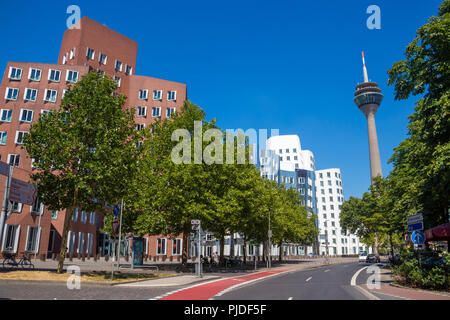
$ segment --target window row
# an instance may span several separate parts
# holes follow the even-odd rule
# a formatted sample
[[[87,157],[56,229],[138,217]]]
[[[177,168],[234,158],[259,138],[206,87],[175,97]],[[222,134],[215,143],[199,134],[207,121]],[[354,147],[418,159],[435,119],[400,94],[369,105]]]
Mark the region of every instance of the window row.
[[[156,241],[156,254],[159,255],[167,255],[167,239],[165,238],[157,238]],[[172,255],[181,255],[182,253],[182,238],[172,239]]]
[[[163,97],[162,90],[153,90],[152,100],[162,100],[162,95]],[[148,90],[146,89],[144,90],[139,90],[138,94],[138,98],[141,100],[147,100],[148,98]],[[167,97],[166,95],[167,101],[176,101],[176,91],[167,91]]]
[[[37,101],[38,89],[26,88],[25,87],[23,98],[24,101]],[[19,88],[13,88],[7,87],[5,91],[5,99],[7,100],[16,101],[18,97],[19,93]],[[44,93],[43,100],[47,102],[56,102],[58,92],[55,90],[49,89],[45,89]],[[67,92],[67,90],[64,90],[63,93]],[[64,98],[64,93],[63,96]]]
[[[19,119],[20,122],[24,122],[31,123],[33,120],[34,111],[29,109],[21,109]],[[0,121],[3,122],[11,122],[13,110],[11,109],[0,109]],[[48,114],[51,110],[42,109],[40,113],[42,115]]]
[[[3,252],[16,253],[18,252],[18,248],[19,238],[21,226],[19,225],[5,224],[5,231],[2,250]],[[25,253],[34,253],[38,251],[40,238],[41,228],[34,226],[27,226],[27,234],[24,249]]]
[[[285,153],[289,153],[290,151],[290,150],[288,147],[286,150],[285,148]],[[296,153],[297,151],[296,147],[295,149],[294,147],[292,150],[293,153]],[[279,153],[281,154],[283,153],[283,149],[279,149]]]
[[[79,213],[79,209],[77,208],[74,209],[72,220],[73,222],[77,222],[79,220],[83,223],[87,223],[87,219],[88,214],[86,211],[82,210],[80,215]],[[95,212],[91,212],[89,216],[89,224],[95,224],[96,220],[96,214]]]
[[[291,157],[290,156],[286,156],[286,161],[290,161],[291,159]],[[294,160],[298,160],[298,156],[294,156],[293,159]],[[283,161],[283,157],[280,157],[280,161]]]
[[[145,106],[138,106],[137,109],[137,114],[135,114],[139,117],[146,117],[147,115],[147,107]],[[161,107],[152,107],[152,117],[160,117],[161,115]],[[166,111],[166,117],[169,118],[176,112],[176,108],[167,108]]]
[[[78,232],[69,231],[68,237],[68,241],[67,246],[69,255],[74,253],[75,244],[77,244],[77,253],[82,254],[86,253],[90,255],[92,254],[92,249],[94,241],[94,235],[90,233]],[[76,243],[76,239],[75,237],[78,233],[78,238]]]
[[[28,79],[34,81],[40,81],[41,79],[42,70],[40,69],[30,67],[28,73]],[[62,70],[50,69],[48,71],[48,75],[47,80],[54,82],[60,82]],[[21,80],[22,74],[22,68],[10,67],[8,77],[11,80]],[[74,83],[78,81],[79,72],[71,70],[66,70],[66,74],[65,81],[70,82],[74,82]]]
[[[123,72],[127,75],[132,75],[132,66],[131,66],[120,61],[116,59],[114,63],[114,67],[117,72]],[[98,56],[98,60],[99,64],[104,65],[108,64],[107,63],[108,57],[105,53],[99,52]],[[95,60],[95,50],[91,48],[87,47],[86,52],[86,56],[88,60]]]

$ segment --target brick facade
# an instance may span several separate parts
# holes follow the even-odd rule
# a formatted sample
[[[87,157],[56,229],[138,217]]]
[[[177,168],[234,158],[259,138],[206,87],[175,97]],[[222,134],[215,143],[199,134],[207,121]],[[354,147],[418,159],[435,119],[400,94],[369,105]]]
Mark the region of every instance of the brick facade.
[[[136,111],[135,122],[147,126],[157,118],[165,118],[174,110],[179,110],[187,98],[187,89],[185,84],[144,76],[135,75],[138,43],[84,16],[80,21],[80,29],[68,29],[64,33],[57,64],[18,62],[8,62],[0,86],[0,132],[7,133],[0,137],[0,160],[12,164],[17,158],[8,155],[20,155],[13,170],[13,177],[28,182],[32,169],[32,159],[28,158],[25,150],[21,150],[20,139],[22,132],[28,132],[32,122],[37,121],[42,112],[59,108],[64,91],[73,80],[79,81],[83,75],[92,70],[96,70],[116,79],[120,84],[117,92],[128,96],[124,108],[140,107],[140,115]],[[53,253],[58,253],[60,249],[62,231],[69,215],[64,211],[56,213],[43,206],[41,215],[37,212],[32,212],[32,206],[26,205],[19,206],[19,212],[12,213],[6,221],[0,252],[11,251],[20,254],[26,251],[30,227],[37,227],[40,219],[40,234],[37,254],[49,257]],[[70,230],[74,238],[73,253],[88,253],[87,245],[92,242],[91,255],[102,254],[100,238],[107,239],[101,231],[103,224],[103,215],[96,213],[95,220],[90,220],[90,212],[86,213],[86,222],[80,220],[84,213],[79,210],[77,220],[72,222]],[[148,255],[156,256],[157,236],[150,236],[148,242]],[[0,197],[2,201],[6,177],[0,175]],[[13,232],[7,233],[8,226],[16,226],[15,238],[5,239]],[[167,257],[172,253],[172,240],[167,240]],[[82,251],[78,247],[80,234],[84,238]],[[6,242],[13,246],[5,249]],[[143,95],[146,89],[147,96]]]

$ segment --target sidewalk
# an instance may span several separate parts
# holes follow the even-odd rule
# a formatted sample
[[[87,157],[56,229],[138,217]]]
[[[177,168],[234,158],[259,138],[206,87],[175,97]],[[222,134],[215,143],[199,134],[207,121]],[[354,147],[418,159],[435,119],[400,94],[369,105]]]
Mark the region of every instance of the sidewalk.
[[[380,289],[369,289],[366,285],[362,285],[362,287],[372,293],[393,296],[393,297],[411,300],[450,300],[450,294],[444,293],[440,293],[424,290],[410,288],[399,286],[393,283],[394,279],[391,270],[385,265],[380,268],[380,283],[381,281]]]

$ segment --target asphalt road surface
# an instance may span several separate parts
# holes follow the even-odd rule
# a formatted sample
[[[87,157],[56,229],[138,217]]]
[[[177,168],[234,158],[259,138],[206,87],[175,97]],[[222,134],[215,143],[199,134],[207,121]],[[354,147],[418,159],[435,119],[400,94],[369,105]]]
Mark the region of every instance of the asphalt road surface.
[[[220,296],[216,296],[213,300],[368,300],[369,298],[351,284],[352,279],[359,270],[371,264],[359,263],[353,263],[324,266],[307,270],[295,271],[284,274],[237,288],[227,292]],[[363,269],[356,278],[355,285],[365,284],[372,273],[367,273],[367,269]],[[395,298],[385,295],[377,295],[375,296],[383,300]]]

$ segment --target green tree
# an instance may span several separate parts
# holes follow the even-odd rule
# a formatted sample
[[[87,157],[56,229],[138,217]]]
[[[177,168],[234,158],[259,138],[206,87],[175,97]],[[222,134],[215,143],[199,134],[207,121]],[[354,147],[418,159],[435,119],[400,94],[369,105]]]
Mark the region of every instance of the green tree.
[[[413,95],[423,96],[416,104],[415,111],[409,118],[409,136],[397,147],[390,161],[394,164],[394,168],[389,177],[392,182],[393,193],[398,201],[395,210],[411,214],[423,212],[425,225],[431,227],[448,221],[448,213],[450,198],[450,173],[448,169],[450,165],[450,54],[450,0],[445,0],[440,6],[438,16],[430,18],[427,24],[418,29],[416,37],[406,48],[406,59],[395,63],[388,72],[389,78],[388,84],[395,86],[396,100],[406,99]]]
[[[117,87],[116,82],[107,77],[101,77],[93,70],[85,76],[67,92],[61,103],[60,109],[50,112],[31,125],[30,132],[24,139],[24,147],[34,162],[36,172],[31,175],[31,179],[37,184],[39,197],[50,210],[66,210],[61,247],[58,262],[58,272],[63,273],[63,264],[67,248],[67,238],[75,208],[87,211],[104,210],[104,203],[118,203],[128,185],[135,175],[140,151],[136,144],[142,137],[135,131],[134,111],[122,109],[127,97],[114,94]]]

